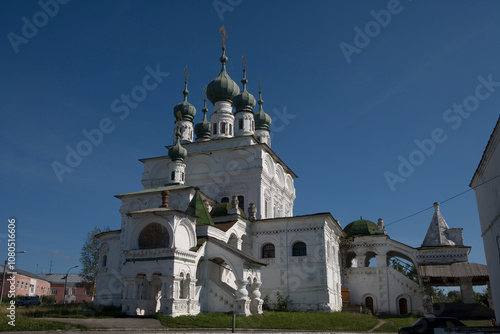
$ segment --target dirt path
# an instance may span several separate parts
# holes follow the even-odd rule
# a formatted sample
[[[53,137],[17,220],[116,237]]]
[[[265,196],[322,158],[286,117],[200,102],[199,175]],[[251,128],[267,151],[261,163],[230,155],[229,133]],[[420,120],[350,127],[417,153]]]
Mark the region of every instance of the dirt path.
[[[373,328],[368,331],[369,332],[373,332],[387,322],[384,320],[379,320],[378,324],[373,327]]]

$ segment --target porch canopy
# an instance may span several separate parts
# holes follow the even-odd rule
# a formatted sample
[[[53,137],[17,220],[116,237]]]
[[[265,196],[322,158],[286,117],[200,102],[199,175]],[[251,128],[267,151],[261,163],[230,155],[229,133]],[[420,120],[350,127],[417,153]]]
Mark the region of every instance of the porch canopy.
[[[489,282],[489,278],[487,266],[481,264],[466,262],[456,262],[458,263],[434,265],[423,265],[419,266],[420,275],[425,286],[460,286],[464,280],[471,281],[472,285],[487,285]]]

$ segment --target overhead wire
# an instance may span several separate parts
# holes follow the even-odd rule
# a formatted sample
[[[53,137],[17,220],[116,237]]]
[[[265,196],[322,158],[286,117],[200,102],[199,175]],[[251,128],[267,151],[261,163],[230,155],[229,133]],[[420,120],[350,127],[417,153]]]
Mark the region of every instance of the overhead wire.
[[[499,177],[500,177],[500,174],[494,177],[483,182],[482,183],[468,189],[450,197],[444,200],[439,202],[440,204],[445,203],[462,195],[479,187]],[[431,206],[416,212],[405,217],[389,223],[384,226],[389,226],[397,223],[417,215],[426,211],[433,208],[433,206]]]

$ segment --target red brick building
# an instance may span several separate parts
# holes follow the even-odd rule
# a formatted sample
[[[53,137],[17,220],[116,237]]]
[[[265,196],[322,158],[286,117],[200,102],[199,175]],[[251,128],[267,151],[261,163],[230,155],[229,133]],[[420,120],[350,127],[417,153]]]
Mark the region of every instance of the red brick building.
[[[68,274],[66,285],[66,292],[65,303],[74,303],[91,302],[93,298],[92,299],[91,293],[86,290],[86,288],[79,286],[82,281],[82,277],[78,274]],[[63,302],[64,294],[64,287],[66,279],[66,274],[40,274],[41,278],[42,277],[50,283],[51,295],[55,297],[57,303],[59,304]]]

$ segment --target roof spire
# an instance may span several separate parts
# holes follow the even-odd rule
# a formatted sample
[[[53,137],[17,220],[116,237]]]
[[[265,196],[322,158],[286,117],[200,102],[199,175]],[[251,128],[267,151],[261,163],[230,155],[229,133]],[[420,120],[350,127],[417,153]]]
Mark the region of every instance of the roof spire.
[[[187,101],[187,97],[189,94],[189,92],[187,86],[188,82],[188,78],[189,74],[187,70],[187,66],[186,65],[184,69],[185,75],[185,88],[183,92],[184,97],[184,101]]]
[[[224,26],[223,25],[220,29],[220,31],[222,35],[222,47],[223,53],[220,59],[221,62],[224,70],[225,67],[225,63],[226,63],[228,59],[225,54],[226,47],[225,44],[225,39],[229,38],[228,37]]]
[[[204,112],[204,116],[203,120],[204,122],[207,121],[206,116],[207,111],[208,113],[208,108],[206,107],[207,95],[207,87],[205,86],[203,87],[204,93],[204,106],[202,110],[203,114]]]
[[[260,80],[260,76],[258,77],[259,93],[259,98],[258,102],[259,106],[259,111],[262,110],[262,105],[264,101],[262,99],[261,85]]]
[[[245,55],[244,53],[242,57],[244,66],[243,69],[243,80],[242,78],[241,82],[243,85],[243,91],[246,91],[246,85],[248,82],[248,80],[246,78],[246,60]]]

